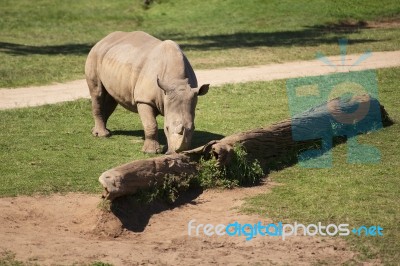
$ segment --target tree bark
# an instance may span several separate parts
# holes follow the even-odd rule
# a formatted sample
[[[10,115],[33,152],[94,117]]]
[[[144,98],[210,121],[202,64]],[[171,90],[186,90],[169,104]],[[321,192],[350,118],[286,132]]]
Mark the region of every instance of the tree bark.
[[[248,154],[249,159],[257,159],[264,169],[275,160],[288,155],[297,149],[311,147],[325,138],[330,138],[342,133],[360,134],[372,130],[381,123],[385,126],[393,124],[383,106],[377,100],[366,95],[361,95],[345,102],[334,99],[326,103],[311,109],[301,114],[266,127],[233,134],[220,140],[216,140],[195,149],[177,154],[135,161],[116,167],[105,172],[98,178],[104,189],[104,197],[111,200],[124,195],[133,194],[140,188],[148,188],[160,181],[167,175],[195,175],[198,171],[198,163],[201,157],[208,159],[215,157],[220,165],[228,165],[233,155],[233,147],[238,144],[242,145]],[[331,124],[338,121],[340,125],[351,125],[358,120],[369,122],[366,126],[349,131],[335,132]],[[352,109],[356,109],[353,116],[341,111]]]

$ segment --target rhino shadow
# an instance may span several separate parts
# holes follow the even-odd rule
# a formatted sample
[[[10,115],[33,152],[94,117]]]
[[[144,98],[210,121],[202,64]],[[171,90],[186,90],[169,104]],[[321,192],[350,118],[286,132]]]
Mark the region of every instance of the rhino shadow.
[[[197,204],[194,200],[204,191],[200,188],[193,188],[180,194],[175,202],[169,204],[164,202],[158,201],[149,204],[145,204],[137,202],[133,196],[126,196],[118,198],[113,201],[111,205],[111,212],[118,218],[122,225],[124,229],[134,232],[143,232],[146,227],[147,226],[152,215],[160,213],[167,210],[171,210],[180,206],[188,204],[196,205]]]
[[[226,137],[220,134],[205,131],[201,131],[195,130],[194,133],[192,140],[191,148],[195,148],[206,144],[213,140],[219,140]],[[144,141],[144,131],[142,130],[116,130],[111,132],[112,135],[121,136],[128,136],[141,137]],[[163,129],[158,129],[159,144],[163,145],[167,145],[167,141]]]

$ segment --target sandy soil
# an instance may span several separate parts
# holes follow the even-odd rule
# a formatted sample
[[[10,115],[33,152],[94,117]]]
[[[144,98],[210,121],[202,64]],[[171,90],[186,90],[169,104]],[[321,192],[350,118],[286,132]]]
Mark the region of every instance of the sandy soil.
[[[346,56],[343,62],[340,56],[327,57],[334,66],[330,66],[318,60],[290,62],[286,63],[245,67],[225,68],[209,70],[196,70],[196,74],[199,80],[199,84],[210,83],[211,87],[227,83],[231,83],[255,81],[264,81],[309,76],[315,76],[338,72],[343,72],[390,67],[400,66],[400,51],[392,51],[388,52],[374,52],[364,61],[357,65],[353,66],[361,56],[359,54]],[[77,80],[68,83],[15,89],[0,89],[0,110],[5,109],[25,107],[42,105],[74,100],[81,98],[89,98],[89,93],[85,80]]]
[[[97,261],[107,262],[116,265],[132,265],[136,264],[155,265],[228,265],[271,265],[307,265],[319,262],[338,264],[355,259],[356,254],[350,250],[342,238],[296,236],[284,241],[280,238],[267,236],[246,241],[244,237],[214,236],[188,236],[188,222],[192,219],[196,219],[196,223],[226,224],[237,221],[243,224],[261,222],[265,223],[276,222],[264,217],[252,216],[240,213],[239,209],[245,197],[268,191],[272,185],[267,183],[257,187],[236,189],[227,191],[213,190],[203,192],[193,191],[186,195],[174,206],[158,205],[143,207],[129,205],[125,202],[119,202],[112,208],[113,212],[107,212],[98,207],[101,198],[95,195],[75,194],[45,196],[6,198],[0,199],[0,237],[0,252],[8,251],[16,254],[16,259],[46,265],[78,263],[82,264]]]

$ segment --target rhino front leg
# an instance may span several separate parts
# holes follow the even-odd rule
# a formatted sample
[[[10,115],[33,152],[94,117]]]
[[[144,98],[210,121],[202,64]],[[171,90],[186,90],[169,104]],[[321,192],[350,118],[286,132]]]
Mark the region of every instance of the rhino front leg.
[[[158,140],[158,128],[156,118],[156,110],[152,106],[142,103],[138,103],[138,111],[141,121],[143,125],[145,136],[145,141],[143,146],[142,151],[146,153],[160,153],[161,149]]]

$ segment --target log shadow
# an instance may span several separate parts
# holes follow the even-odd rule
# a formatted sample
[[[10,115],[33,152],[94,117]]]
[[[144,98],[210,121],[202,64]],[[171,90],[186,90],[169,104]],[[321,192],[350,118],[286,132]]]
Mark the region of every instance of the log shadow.
[[[312,149],[322,151],[324,153],[317,153],[308,157],[306,160],[312,159],[316,159],[319,157],[324,155],[338,145],[347,143],[349,137],[353,137],[380,129],[380,127],[376,128],[372,123],[368,127],[350,136],[346,135],[336,135],[332,133],[328,135],[332,138],[332,142],[328,149],[323,149],[323,143],[321,138],[312,139],[305,141],[294,141],[285,146],[283,146],[274,154],[270,154],[267,158],[260,156],[249,154],[250,159],[255,159],[259,160],[263,169],[265,174],[268,175],[272,171],[279,171],[295,165],[299,163],[299,157],[301,153]],[[396,122],[390,118],[389,115],[382,105],[379,109],[381,125],[384,128],[389,127]],[[287,132],[282,131],[273,133],[275,140],[279,143],[285,141]],[[329,128],[324,130],[328,132]],[[291,130],[289,134],[293,134]],[[284,150],[284,153],[279,151]],[[330,117],[324,117],[328,119]]]
[[[321,150],[322,148],[322,140],[314,140],[313,143],[304,143],[298,142],[298,146],[286,151],[285,155],[278,156],[274,156],[275,158],[270,160],[266,163],[262,163],[262,168],[267,175],[272,171],[280,171],[286,168],[291,167],[299,163],[299,154],[312,148],[312,149]],[[333,136],[332,145],[330,149],[325,152],[329,151],[338,145],[343,144],[347,142],[347,136]],[[309,158],[314,160],[317,156]],[[279,135],[276,136],[279,137]]]
[[[177,207],[188,204],[196,205],[195,199],[204,191],[200,188],[193,188],[181,194],[174,203],[169,204],[161,201],[157,201],[152,203],[146,204],[141,203],[133,196],[126,196],[115,199],[111,204],[111,212],[118,218],[122,225],[124,229],[134,232],[143,232],[146,227],[147,226],[152,215],[160,213],[167,210],[171,210]]]

